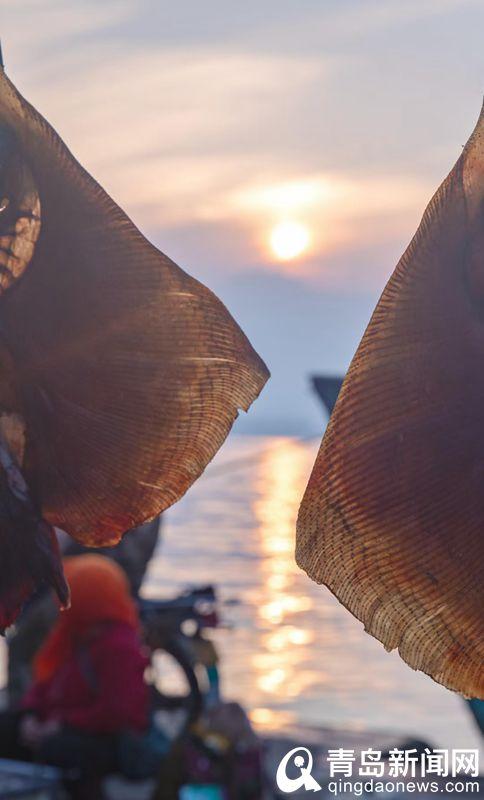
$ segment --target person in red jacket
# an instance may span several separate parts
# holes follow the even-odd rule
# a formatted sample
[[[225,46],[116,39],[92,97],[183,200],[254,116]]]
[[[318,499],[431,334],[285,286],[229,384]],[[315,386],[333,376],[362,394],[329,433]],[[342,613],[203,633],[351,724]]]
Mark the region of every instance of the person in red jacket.
[[[71,607],[60,614],[56,624],[34,660],[34,683],[22,700],[20,712],[0,715],[0,755],[9,758],[32,759],[63,768],[78,777],[69,788],[73,797],[94,799],[99,795],[99,777],[117,769],[118,738],[121,733],[132,732],[141,734],[147,730],[149,722],[149,691],[143,677],[148,661],[139,638],[139,622],[136,607],[131,597],[127,578],[121,568],[111,560],[103,556],[88,554],[65,559],[65,571],[71,590]]]

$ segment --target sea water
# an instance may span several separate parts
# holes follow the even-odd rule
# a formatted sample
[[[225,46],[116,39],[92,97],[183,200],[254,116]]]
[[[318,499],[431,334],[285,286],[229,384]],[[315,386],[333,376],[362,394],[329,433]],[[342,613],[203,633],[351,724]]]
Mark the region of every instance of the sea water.
[[[209,467],[184,498],[164,515],[159,546],[150,566],[143,590],[147,596],[172,597],[188,586],[214,582],[221,598],[224,627],[212,632],[219,654],[222,691],[225,698],[238,700],[248,710],[256,728],[283,734],[297,726],[321,726],[349,730],[388,731],[398,736],[423,738],[435,747],[476,747],[481,744],[463,700],[421,673],[414,672],[394,653],[388,654],[338,602],[326,588],[315,584],[294,564],[295,526],[297,511],[316,453],[318,442],[279,437],[240,437],[232,435]]]
[[[463,700],[421,673],[414,672],[394,653],[387,653],[381,644],[364,632],[362,624],[346,611],[326,588],[313,583],[294,563],[296,513],[320,443],[289,438],[231,436],[200,480],[164,517],[160,546],[150,568],[144,590],[150,596],[172,596],[188,585],[214,582],[224,602],[223,617],[230,626],[216,631],[214,636],[219,653],[222,690],[226,697],[238,700],[249,710],[252,721],[259,727],[283,733],[295,725],[312,725],[347,729],[388,731],[424,739],[435,747],[477,747],[480,740]]]

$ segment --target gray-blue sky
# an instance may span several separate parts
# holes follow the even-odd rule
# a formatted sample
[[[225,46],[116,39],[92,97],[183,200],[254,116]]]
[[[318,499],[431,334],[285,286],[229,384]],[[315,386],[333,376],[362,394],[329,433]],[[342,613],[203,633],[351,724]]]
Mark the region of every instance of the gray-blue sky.
[[[306,375],[312,371],[344,371],[381,289],[417,225],[427,200],[455,161],[477,118],[484,84],[483,0],[204,0],[181,0],[176,4],[155,0],[17,0],[0,7],[1,31],[8,73],[27,97],[52,121],[74,152],[158,246],[222,297],[270,366],[274,378],[239,429],[244,431],[309,433],[321,426],[322,414],[310,394]],[[311,248],[295,262],[279,262],[269,249],[269,234],[282,214],[304,222],[311,234]]]

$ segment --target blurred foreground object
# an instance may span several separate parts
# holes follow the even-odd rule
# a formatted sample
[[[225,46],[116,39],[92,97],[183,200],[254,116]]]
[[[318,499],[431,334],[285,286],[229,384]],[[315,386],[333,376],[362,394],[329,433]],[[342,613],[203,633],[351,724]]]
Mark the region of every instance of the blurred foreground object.
[[[55,596],[47,585],[26,604],[7,634],[8,651],[7,685],[8,704],[10,708],[15,708],[32,681],[32,663],[36,653],[50,631],[58,616],[59,610]],[[57,531],[61,551],[64,556],[74,556],[92,552],[103,555],[115,561],[123,570],[129,582],[132,596],[137,597],[147,568],[157,543],[162,520],[161,516],[128,532],[118,544],[109,548],[88,548],[73,540],[62,531]]]
[[[386,287],[352,363],[330,421],[299,512],[296,556],[299,565],[317,582],[326,584],[346,607],[390,650],[395,648],[411,667],[424,671],[445,686],[471,696],[484,697],[484,169],[484,112],[481,117],[457,164],[429,204],[419,228]]]
[[[114,545],[127,530],[150,519],[179,499],[204,469],[224,441],[240,409],[248,409],[268,378],[268,371],[222,303],[213,294],[151,245],[107,194],[76,161],[50,125],[22,97],[0,69],[0,615],[0,629],[11,623],[24,599],[43,581],[54,585],[63,603],[68,600],[51,525],[60,527],[86,545]]]

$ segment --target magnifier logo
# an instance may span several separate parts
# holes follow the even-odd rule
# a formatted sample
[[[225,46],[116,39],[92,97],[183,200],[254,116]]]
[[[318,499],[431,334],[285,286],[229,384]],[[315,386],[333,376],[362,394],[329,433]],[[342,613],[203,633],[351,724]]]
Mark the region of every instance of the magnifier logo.
[[[280,763],[276,775],[276,782],[279,790],[285,793],[292,793],[304,787],[306,791],[320,791],[322,787],[317,782],[312,776],[313,760],[311,752],[306,747],[296,747],[286,754]],[[287,765],[294,757],[294,766],[300,770],[300,776],[295,778],[289,778],[287,775]]]

